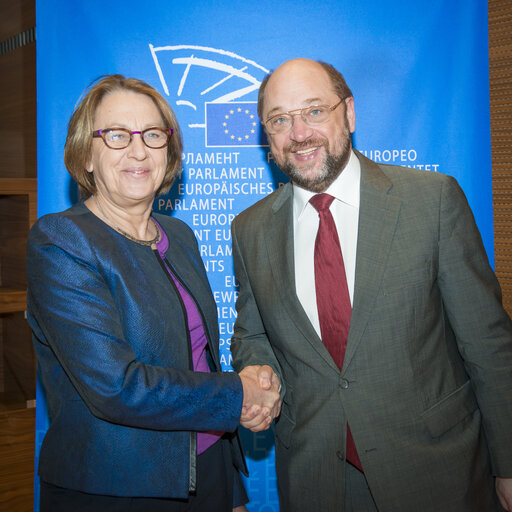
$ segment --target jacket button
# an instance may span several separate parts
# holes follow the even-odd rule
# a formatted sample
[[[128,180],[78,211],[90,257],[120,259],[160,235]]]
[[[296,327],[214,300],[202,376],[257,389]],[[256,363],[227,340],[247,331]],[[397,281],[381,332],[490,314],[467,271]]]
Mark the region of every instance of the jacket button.
[[[339,449],[336,453],[337,457],[342,461],[344,461],[345,457],[344,458],[344,453],[340,450]]]
[[[342,379],[340,383],[342,389],[348,389],[349,387],[349,381],[346,379]]]

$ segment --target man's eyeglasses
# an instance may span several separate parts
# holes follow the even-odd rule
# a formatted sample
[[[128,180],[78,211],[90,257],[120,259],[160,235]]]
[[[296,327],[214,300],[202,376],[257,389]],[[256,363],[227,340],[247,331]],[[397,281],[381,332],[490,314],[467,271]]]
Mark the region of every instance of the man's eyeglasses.
[[[299,115],[305,123],[312,126],[324,123],[328,120],[331,114],[346,98],[344,98],[334,105],[333,106],[325,105],[316,105],[300,109],[297,109],[273,115],[265,121],[265,128],[269,134],[275,134],[288,132],[293,127],[294,121],[294,116]]]
[[[92,136],[95,137],[101,137],[106,145],[112,149],[123,149],[129,146],[133,138],[133,134],[139,134],[141,137],[144,144],[151,149],[157,149],[162,148],[168,145],[170,138],[173,133],[173,129],[168,129],[156,127],[152,127],[141,131],[132,131],[128,129],[120,128],[110,128],[93,131]]]

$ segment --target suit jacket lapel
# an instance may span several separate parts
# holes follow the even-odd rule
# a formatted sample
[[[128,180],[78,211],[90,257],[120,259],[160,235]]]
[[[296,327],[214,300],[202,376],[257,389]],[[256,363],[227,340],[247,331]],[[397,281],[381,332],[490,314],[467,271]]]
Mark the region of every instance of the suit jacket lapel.
[[[356,151],[361,164],[361,194],[358,233],[354,298],[350,329],[344,362],[343,371],[348,367],[361,340],[370,317],[383,277],[398,219],[401,203],[399,198],[390,194],[392,187],[392,182],[381,170],[379,166]]]
[[[271,269],[276,285],[280,291],[283,303],[286,307],[293,322],[297,328],[319,354],[334,370],[339,371],[337,367],[308,318],[296,294],[294,263],[293,209],[293,189],[291,184],[286,184],[273,205],[269,228],[266,233],[266,242]]]

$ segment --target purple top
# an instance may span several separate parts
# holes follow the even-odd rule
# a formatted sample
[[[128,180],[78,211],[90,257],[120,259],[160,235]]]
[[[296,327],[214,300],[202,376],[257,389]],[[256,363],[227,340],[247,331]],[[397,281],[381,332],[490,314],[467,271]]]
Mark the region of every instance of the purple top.
[[[180,294],[186,310],[188,329],[189,329],[192,352],[193,369],[197,372],[210,372],[206,356],[206,351],[207,339],[200,313],[194,300],[184,288],[173,274],[167,265],[165,265],[166,269],[173,280]],[[223,432],[197,432],[197,454],[202,453],[211,446],[222,436]],[[169,246],[169,240],[162,227],[158,224],[161,234],[161,239],[156,245],[158,251],[162,259],[164,258]]]

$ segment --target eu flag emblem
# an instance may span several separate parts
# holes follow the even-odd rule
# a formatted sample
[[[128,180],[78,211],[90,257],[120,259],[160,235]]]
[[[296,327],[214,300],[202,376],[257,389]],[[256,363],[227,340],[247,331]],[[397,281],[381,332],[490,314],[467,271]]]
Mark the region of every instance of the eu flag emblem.
[[[253,147],[268,146],[267,139],[262,126],[257,115],[257,102],[245,102],[211,103],[205,102],[206,116],[206,147],[223,147],[238,146]]]

